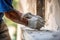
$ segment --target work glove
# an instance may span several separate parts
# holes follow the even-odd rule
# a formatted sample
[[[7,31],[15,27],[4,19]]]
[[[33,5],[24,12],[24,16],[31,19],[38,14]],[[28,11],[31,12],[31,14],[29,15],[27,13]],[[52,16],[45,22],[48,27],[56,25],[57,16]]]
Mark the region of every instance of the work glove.
[[[40,28],[44,27],[45,22],[43,18],[37,15],[34,15],[30,13],[26,13],[28,14],[25,14],[21,17],[24,17],[28,19],[28,25],[27,26],[31,28],[40,30]]]

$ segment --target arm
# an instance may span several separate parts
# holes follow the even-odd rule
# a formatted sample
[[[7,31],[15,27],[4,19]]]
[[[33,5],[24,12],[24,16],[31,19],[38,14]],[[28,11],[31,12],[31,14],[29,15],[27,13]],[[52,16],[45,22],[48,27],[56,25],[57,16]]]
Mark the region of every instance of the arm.
[[[17,23],[21,24],[26,25],[26,26],[31,28],[40,30],[40,28],[44,27],[45,22],[40,16],[29,14],[31,13],[28,13],[23,16],[22,15],[24,14],[19,12],[20,11],[12,10],[14,11],[5,12],[6,17]],[[23,17],[21,17],[21,16],[22,16]]]
[[[21,24],[28,25],[28,20],[25,18],[20,17],[24,14],[22,13],[20,13],[20,12],[16,10],[11,10],[13,11],[5,12],[5,16],[11,20],[17,23]]]

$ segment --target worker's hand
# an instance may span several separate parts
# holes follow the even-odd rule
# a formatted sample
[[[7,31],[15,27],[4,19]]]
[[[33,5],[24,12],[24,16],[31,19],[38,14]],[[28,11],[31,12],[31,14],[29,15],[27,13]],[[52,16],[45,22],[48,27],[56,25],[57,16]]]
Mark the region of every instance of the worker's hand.
[[[30,14],[32,13],[28,13],[22,16],[23,17],[24,17],[28,19],[28,27],[35,29],[41,30],[39,29],[42,27],[43,27],[45,22],[44,21],[42,18],[42,17],[35,15]]]

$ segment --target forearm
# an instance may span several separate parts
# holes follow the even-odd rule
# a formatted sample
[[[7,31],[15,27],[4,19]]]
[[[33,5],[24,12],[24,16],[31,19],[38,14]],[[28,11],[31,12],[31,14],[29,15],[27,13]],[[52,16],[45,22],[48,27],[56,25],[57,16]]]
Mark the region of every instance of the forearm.
[[[24,14],[19,12],[20,11],[12,10],[14,11],[5,12],[6,17],[15,22],[21,24],[27,25],[28,23],[27,19],[25,18],[20,17]]]

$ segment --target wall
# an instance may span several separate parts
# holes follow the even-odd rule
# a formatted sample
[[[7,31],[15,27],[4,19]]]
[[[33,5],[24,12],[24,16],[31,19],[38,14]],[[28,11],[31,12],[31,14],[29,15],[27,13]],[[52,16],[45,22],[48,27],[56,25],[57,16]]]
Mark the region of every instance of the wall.
[[[45,21],[46,21],[45,25],[45,29],[56,31],[60,29],[60,0],[45,0],[46,3],[45,4],[46,8],[45,6]]]
[[[20,0],[19,2],[19,6],[20,10],[19,8],[20,12],[22,10],[23,13],[32,12],[30,13],[36,14],[36,0]]]
[[[41,16],[43,19],[45,15],[45,0],[37,0],[37,4],[36,2],[37,6],[37,15]]]

